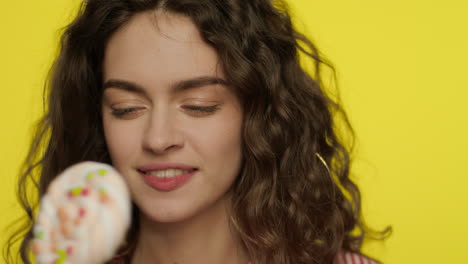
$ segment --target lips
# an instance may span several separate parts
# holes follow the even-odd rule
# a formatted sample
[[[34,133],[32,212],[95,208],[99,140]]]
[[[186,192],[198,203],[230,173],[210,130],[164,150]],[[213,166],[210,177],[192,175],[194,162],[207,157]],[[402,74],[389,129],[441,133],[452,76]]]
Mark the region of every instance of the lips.
[[[186,171],[187,170],[199,169],[197,167],[185,164],[179,163],[159,163],[157,164],[150,164],[137,167],[137,170],[141,172],[146,173],[157,170],[176,169],[182,170]]]
[[[179,188],[185,184],[191,179],[194,174],[198,172],[198,170],[193,170],[186,173],[169,178],[161,178],[154,176],[150,174],[139,171],[140,176],[142,177],[144,182],[150,187],[154,189],[159,191],[166,192],[172,191]]]
[[[141,166],[137,168],[137,170],[145,183],[150,187],[159,191],[166,192],[174,190],[179,188],[189,181],[192,177],[198,170],[196,167],[189,165],[178,163],[161,163],[159,164],[153,164]],[[168,178],[159,178],[150,174],[150,172],[160,170],[165,170],[168,169],[177,169],[189,172],[183,174]]]

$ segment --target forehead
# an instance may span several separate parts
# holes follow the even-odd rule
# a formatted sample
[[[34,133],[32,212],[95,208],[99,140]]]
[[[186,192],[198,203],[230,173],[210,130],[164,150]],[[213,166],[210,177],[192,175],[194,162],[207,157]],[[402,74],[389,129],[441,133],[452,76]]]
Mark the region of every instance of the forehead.
[[[195,24],[187,17],[170,13],[153,12],[139,13],[113,35],[106,47],[103,65],[104,81],[111,79],[122,79],[136,82],[145,87],[169,87],[175,82],[200,76],[215,76],[223,78],[222,70],[218,66],[218,57],[216,51],[202,39],[201,35]]]

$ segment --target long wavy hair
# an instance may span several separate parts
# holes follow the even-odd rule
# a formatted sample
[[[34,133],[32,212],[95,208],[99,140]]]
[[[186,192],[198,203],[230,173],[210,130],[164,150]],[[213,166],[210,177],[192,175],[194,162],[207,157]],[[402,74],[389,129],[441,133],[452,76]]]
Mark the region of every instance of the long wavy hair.
[[[14,260],[13,245],[19,242],[19,256],[24,263],[30,264],[29,244],[33,236],[34,215],[40,198],[44,195],[51,181],[67,167],[81,161],[90,160],[111,164],[104,137],[101,117],[102,81],[102,63],[106,46],[112,34],[140,12],[160,10],[189,16],[197,26],[206,42],[216,49],[228,81],[241,101],[244,111],[243,150],[244,166],[233,186],[231,225],[239,235],[248,253],[256,263],[307,264],[331,263],[340,249],[359,253],[364,238],[370,236],[383,238],[390,231],[375,232],[366,226],[361,217],[359,189],[349,176],[350,158],[354,137],[353,131],[337,97],[333,96],[324,88],[323,68],[334,69],[323,58],[315,45],[293,27],[286,3],[281,1],[257,0],[89,0],[81,4],[78,15],[62,34],[58,56],[51,70],[43,97],[47,104],[44,115],[39,122],[19,178],[18,197],[26,215],[16,233],[10,237],[3,253],[7,263]],[[127,244],[119,253],[124,256],[134,244],[138,227],[134,212],[134,224],[128,235]],[[308,59],[312,66],[307,72],[302,66],[302,58]],[[343,131],[347,139],[345,143],[338,131]],[[337,126],[338,116],[342,122]]]

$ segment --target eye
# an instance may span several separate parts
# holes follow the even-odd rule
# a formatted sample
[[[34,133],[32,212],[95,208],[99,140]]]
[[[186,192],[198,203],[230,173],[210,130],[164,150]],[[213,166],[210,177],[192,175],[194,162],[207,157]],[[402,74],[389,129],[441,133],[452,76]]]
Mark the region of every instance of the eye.
[[[198,106],[191,105],[187,106],[183,106],[183,108],[189,111],[194,113],[197,116],[205,115],[216,112],[219,108],[220,105],[208,106]],[[127,108],[113,108],[111,114],[117,117],[125,117],[130,116],[136,114],[141,111],[145,109],[144,108],[136,107],[131,107]]]
[[[187,106],[183,106],[183,108],[188,110],[192,112],[194,112],[198,115],[200,115],[212,113],[216,112],[219,108],[220,105],[208,106],[196,106],[191,105]]]
[[[117,117],[121,117],[129,115],[134,114],[142,110],[144,110],[144,108],[131,107],[129,108],[117,108],[113,109],[111,113],[115,116]]]

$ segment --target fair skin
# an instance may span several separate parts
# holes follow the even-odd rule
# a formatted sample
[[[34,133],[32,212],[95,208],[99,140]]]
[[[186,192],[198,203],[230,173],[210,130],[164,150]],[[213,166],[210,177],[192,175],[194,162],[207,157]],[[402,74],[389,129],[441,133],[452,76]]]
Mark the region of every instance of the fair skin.
[[[224,79],[223,71],[219,67],[219,59],[214,49],[202,40],[200,33],[190,19],[179,15],[157,12],[147,12],[137,15],[114,34],[106,47],[103,68],[104,91],[102,112],[105,137],[113,164],[125,178],[140,213],[140,232],[132,264],[154,263],[165,264],[205,263],[246,264],[249,260],[236,234],[230,231],[228,214],[230,189],[240,170],[242,162],[241,148],[242,110],[238,99],[226,85],[217,83],[193,85],[186,89],[173,90],[175,84],[202,77]],[[169,191],[160,191],[148,185],[137,170],[142,165],[176,162],[190,165],[198,169],[191,179],[179,188]],[[192,106],[207,107],[207,111],[194,110]]]

